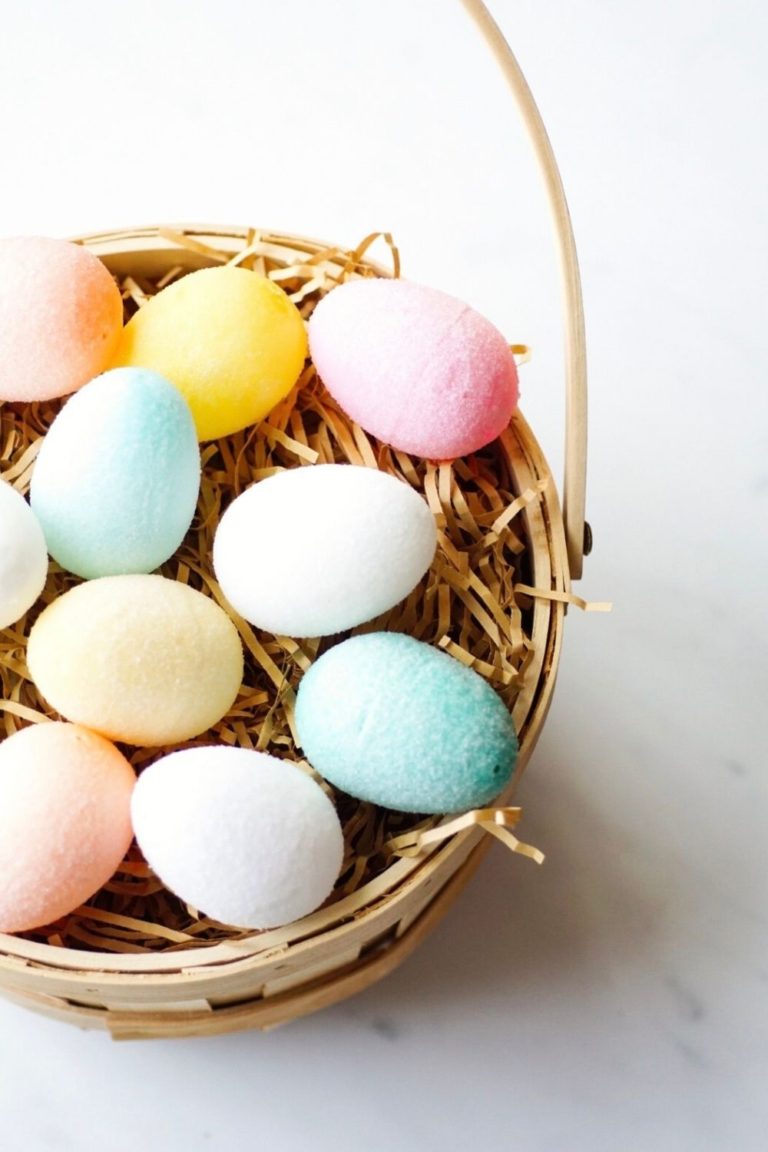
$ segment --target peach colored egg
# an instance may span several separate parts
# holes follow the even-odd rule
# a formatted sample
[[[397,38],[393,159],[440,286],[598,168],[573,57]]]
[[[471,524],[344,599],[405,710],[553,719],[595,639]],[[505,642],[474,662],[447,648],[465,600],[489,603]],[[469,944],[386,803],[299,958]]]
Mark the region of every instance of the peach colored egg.
[[[122,332],[122,302],[119,289],[105,266],[83,246],[61,240],[38,237],[19,237],[0,241],[0,401],[39,401],[71,394],[107,367]]]
[[[130,803],[136,777],[130,764],[112,743],[85,728],[62,722],[49,722],[27,727],[0,742],[0,931],[17,932],[47,924],[80,906],[108,881],[123,858],[132,838]]]

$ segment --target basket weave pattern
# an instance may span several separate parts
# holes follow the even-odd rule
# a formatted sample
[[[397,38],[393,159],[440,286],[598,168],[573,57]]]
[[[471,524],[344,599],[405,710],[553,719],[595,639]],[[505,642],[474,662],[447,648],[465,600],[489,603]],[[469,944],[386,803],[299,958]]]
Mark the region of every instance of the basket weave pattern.
[[[0,986],[5,994],[42,1010],[92,1026],[107,1026],[115,1036],[174,1035],[270,1026],[344,996],[383,974],[409,951],[464,882],[485,844],[478,829],[467,830],[413,858],[397,858],[387,841],[407,829],[438,824],[377,809],[330,790],[343,822],[347,856],[336,888],[327,905],[295,925],[259,933],[230,928],[202,917],[164,890],[134,849],[112,881],[83,908],[40,932],[0,937]],[[225,507],[245,487],[279,469],[334,461],[384,469],[421,492],[437,516],[439,548],[430,572],[403,604],[354,632],[383,629],[409,632],[472,665],[492,683],[512,711],[522,744],[517,780],[537,738],[551,695],[561,636],[563,604],[515,593],[516,583],[565,593],[568,584],[564,537],[555,487],[537,444],[520,414],[501,438],[473,457],[448,464],[420,461],[377,444],[338,409],[309,365],[293,393],[257,428],[203,446],[204,475],[197,515],[183,546],[161,571],[224,603],[209,564],[213,532]],[[122,283],[128,315],[150,294],[185,272],[215,263],[233,262],[269,276],[285,289],[307,317],[321,295],[350,276],[382,275],[383,269],[366,259],[366,245],[351,253],[299,238],[235,229],[147,229],[85,239]],[[293,640],[259,632],[235,617],[246,652],[246,676],[236,703],[215,730],[184,746],[221,741],[300,760],[293,729],[293,695],[301,674],[331,640]],[[0,472],[24,492],[28,486],[37,446],[57,407],[0,407]],[[24,642],[34,613],[2,635],[0,654],[5,735],[49,712],[25,674]],[[43,604],[76,582],[53,565]],[[129,749],[137,770],[167,750]],[[291,527],[284,539],[269,546],[291,548]]]

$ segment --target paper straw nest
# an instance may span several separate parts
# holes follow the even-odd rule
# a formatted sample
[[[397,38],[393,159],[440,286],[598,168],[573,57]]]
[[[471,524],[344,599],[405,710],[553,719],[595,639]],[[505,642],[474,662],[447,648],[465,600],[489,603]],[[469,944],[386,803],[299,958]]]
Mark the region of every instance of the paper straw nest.
[[[520,689],[531,652],[527,614],[515,601],[512,586],[529,578],[525,543],[515,530],[515,518],[534,493],[518,494],[498,442],[470,457],[447,463],[425,461],[390,449],[367,435],[336,406],[309,363],[292,393],[259,426],[202,446],[203,475],[196,517],[180,549],[160,571],[209,595],[231,612],[214,579],[211,562],[213,536],[220,517],[232,499],[251,484],[281,469],[336,462],[379,468],[405,481],[425,497],[438,522],[438,548],[432,568],[404,603],[352,632],[383,630],[402,631],[445,650],[486,677],[511,709]],[[203,917],[167,891],[149,869],[134,844],[112,880],[85,905],[46,928],[23,934],[31,939],[71,948],[143,953],[208,945],[254,934]],[[221,742],[295,760],[312,773],[297,747],[293,722],[295,691],[302,674],[321,651],[345,636],[301,641],[261,632],[234,615],[245,650],[245,677],[235,705],[217,726],[183,747]],[[277,281],[308,318],[318,300],[340,282],[354,276],[374,274],[362,259],[375,234],[349,254],[334,248],[293,265],[252,232],[236,257],[206,248],[182,234],[168,233],[164,238],[194,250],[211,263],[237,263]],[[421,818],[391,812],[354,799],[324,784],[336,804],[343,826],[346,850],[343,868],[329,904],[380,874],[395,857],[391,839],[415,828],[432,829],[440,817]],[[31,723],[57,719],[30,681],[25,660],[26,638],[38,612],[79,581],[52,562],[43,597],[24,619],[0,634],[0,739]],[[57,401],[32,405],[0,404],[0,475],[26,493],[40,442],[62,403]],[[183,272],[179,266],[155,283],[127,277],[122,284],[127,319],[150,296]],[[137,771],[172,749],[122,748]],[[284,537],[271,546],[290,549],[294,526],[286,523]],[[385,236],[398,275],[399,259],[390,237]]]

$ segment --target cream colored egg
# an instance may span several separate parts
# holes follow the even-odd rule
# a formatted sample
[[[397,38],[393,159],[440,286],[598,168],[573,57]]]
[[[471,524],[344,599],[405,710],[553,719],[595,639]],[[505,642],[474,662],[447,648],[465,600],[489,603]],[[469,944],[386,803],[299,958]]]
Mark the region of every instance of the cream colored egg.
[[[44,610],[30,632],[27,657],[30,674],[41,694],[62,716],[115,740],[151,746],[176,743],[200,734],[218,721],[231,708],[243,676],[242,649],[238,633],[229,617],[214,601],[184,584],[160,576],[142,574],[106,577],[83,583],[61,596]]]

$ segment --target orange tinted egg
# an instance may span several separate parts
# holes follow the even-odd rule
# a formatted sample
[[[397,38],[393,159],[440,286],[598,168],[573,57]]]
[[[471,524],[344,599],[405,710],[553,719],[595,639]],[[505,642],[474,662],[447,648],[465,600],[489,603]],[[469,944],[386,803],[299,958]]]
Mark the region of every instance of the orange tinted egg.
[[[132,840],[130,801],[136,777],[130,764],[113,744],[83,727],[53,721],[24,728],[0,744],[0,931],[15,932],[42,926],[71,911],[94,894],[112,876]]]
[[[20,237],[0,241],[0,400],[34,402],[70,394],[107,368],[122,331],[122,301],[118,287],[102,262],[83,246],[61,240],[38,237]]]

